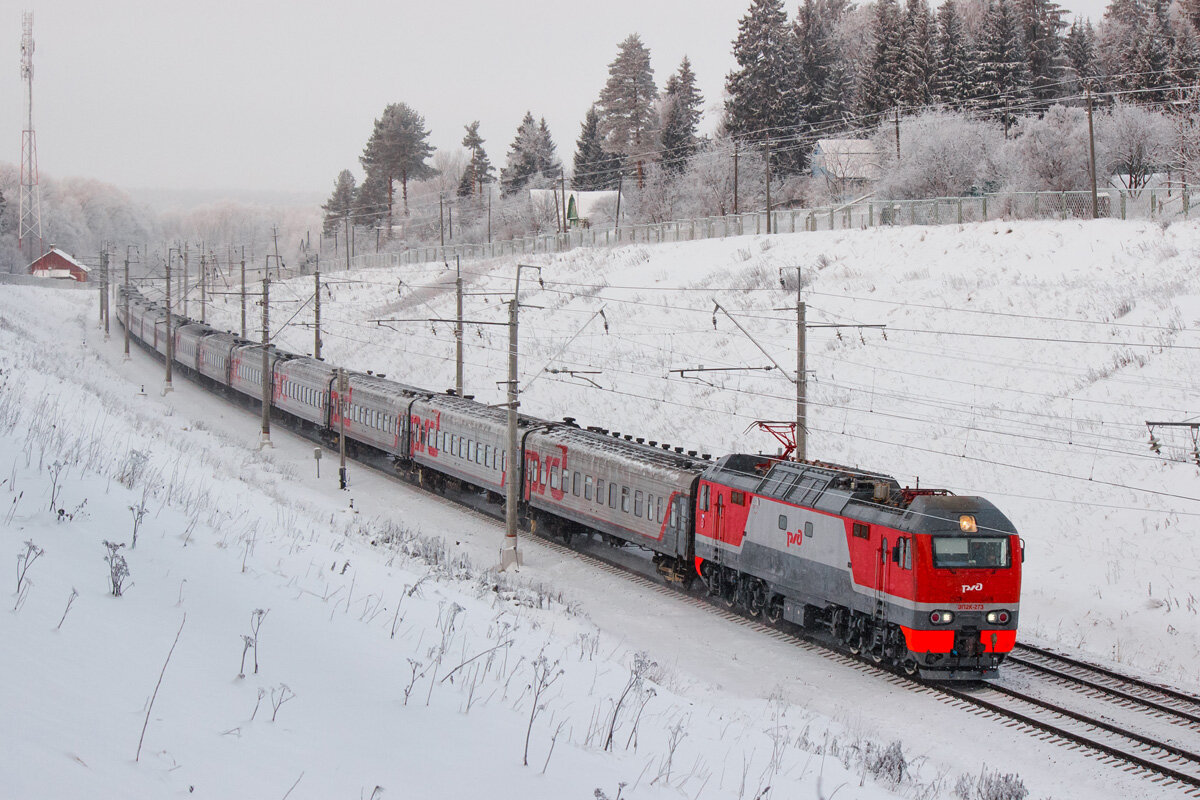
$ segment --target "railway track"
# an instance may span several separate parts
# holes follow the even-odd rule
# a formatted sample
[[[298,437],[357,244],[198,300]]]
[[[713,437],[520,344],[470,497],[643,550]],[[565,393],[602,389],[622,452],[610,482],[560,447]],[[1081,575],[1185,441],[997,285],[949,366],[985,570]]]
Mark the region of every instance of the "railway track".
[[[849,653],[835,643],[790,624],[769,625],[728,608],[710,598],[701,589],[683,590],[663,583],[648,560],[621,549],[587,543],[572,547],[551,539],[526,534],[525,542],[558,554],[588,562],[596,569],[619,575],[645,588],[697,607],[739,625],[812,652],[852,668],[880,676],[888,682],[918,692],[938,695],[963,709],[1005,720],[1006,726],[1023,728],[1045,740],[1057,741],[1075,750],[1086,750],[1108,764],[1144,773],[1148,780],[1164,788],[1177,788],[1189,796],[1200,797],[1200,697],[1119,673],[1031,645],[1019,644],[1004,664],[1001,680],[956,686],[927,683]],[[441,494],[425,492],[430,499],[495,523],[503,522],[500,510],[472,493]],[[1110,714],[1092,713],[1045,697],[1038,685],[1066,688],[1077,696],[1125,710],[1127,719],[1118,721]],[[420,488],[396,473],[389,458],[366,453],[353,459],[374,471],[413,488]],[[290,431],[317,444],[323,444],[317,434],[281,421]],[[1012,675],[1024,678],[1024,687],[1013,686]],[[146,348],[152,356],[162,357]]]

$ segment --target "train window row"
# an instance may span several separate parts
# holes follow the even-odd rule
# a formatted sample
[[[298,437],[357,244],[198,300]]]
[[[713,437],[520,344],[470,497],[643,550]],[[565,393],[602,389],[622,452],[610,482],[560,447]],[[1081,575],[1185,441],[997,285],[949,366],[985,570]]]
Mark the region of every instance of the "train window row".
[[[366,407],[359,404],[349,403],[346,415],[349,419],[367,427],[372,428],[388,433],[395,433],[395,418],[377,410]]]
[[[282,383],[281,392],[284,396],[292,398],[311,406],[318,408],[323,407],[324,394],[316,390],[286,379]]]
[[[429,436],[423,429],[420,433],[420,441],[435,447],[438,451],[482,466],[495,471],[503,471],[506,466],[506,452],[497,447],[487,444],[481,444],[472,439],[439,430]]]
[[[630,487],[610,482],[606,485],[605,480],[566,469],[551,468],[543,462],[539,473],[533,473],[529,479],[530,483],[539,483],[578,497],[582,494],[585,501],[595,500],[598,505],[609,507],[654,522],[662,522],[664,518],[664,497],[640,490],[631,491]],[[675,528],[677,520],[676,510],[673,504],[669,508],[671,527]]]

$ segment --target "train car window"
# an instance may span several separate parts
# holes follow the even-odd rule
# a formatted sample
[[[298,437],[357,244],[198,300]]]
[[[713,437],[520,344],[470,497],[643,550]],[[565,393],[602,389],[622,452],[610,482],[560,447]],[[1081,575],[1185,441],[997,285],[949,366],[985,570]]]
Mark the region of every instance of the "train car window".
[[[678,501],[670,503],[670,513],[669,526],[675,529],[679,529],[678,508]]]
[[[547,464],[544,462],[541,466],[540,475],[540,479],[539,483],[543,486],[547,485],[549,478],[549,473],[550,471]]]
[[[593,499],[594,483],[592,475],[586,475],[584,483],[584,499],[589,501]]]
[[[810,521],[804,523],[804,533],[805,537],[811,538],[813,535],[813,523]]]
[[[558,470],[550,470],[550,485],[552,489],[559,489],[559,477]]]
[[[646,517],[652,521],[654,521],[654,495],[651,493],[647,493]]]
[[[490,445],[485,445],[483,449],[483,465],[486,467],[492,467],[492,453]]]
[[[605,489],[605,481],[601,479],[597,479],[596,484],[596,503],[603,505],[605,501],[606,490]]]
[[[745,493],[739,491],[731,491],[731,503],[737,505],[746,505]]]
[[[661,522],[663,519],[663,498],[659,496],[656,503],[656,509],[655,520]]]
[[[869,525],[858,523],[853,523],[853,536],[865,539],[869,539],[870,531]]]
[[[786,515],[778,515],[778,526],[779,530],[787,530],[788,526],[788,519]]]
[[[458,439],[456,434],[450,434],[450,444],[449,451],[452,456],[457,456],[457,449]]]
[[[709,486],[706,484],[701,486],[700,495],[700,507],[702,511],[709,511],[709,498],[710,494],[709,490]]]
[[[506,471],[507,467],[507,451],[501,451],[501,469]]]
[[[907,570],[912,568],[912,540],[907,538],[903,540],[904,542],[903,568]]]
[[[572,486],[572,494],[575,496],[579,496],[581,491],[581,474],[577,471],[573,473]]]
[[[628,513],[630,509],[630,489],[626,486],[621,486],[621,512]]]
[[[610,482],[608,488],[608,503],[609,507],[615,509],[617,506],[616,500],[617,496],[617,485]]]
[[[641,490],[637,490],[634,495],[634,515],[640,517],[643,515],[644,502],[643,497],[643,493]]]

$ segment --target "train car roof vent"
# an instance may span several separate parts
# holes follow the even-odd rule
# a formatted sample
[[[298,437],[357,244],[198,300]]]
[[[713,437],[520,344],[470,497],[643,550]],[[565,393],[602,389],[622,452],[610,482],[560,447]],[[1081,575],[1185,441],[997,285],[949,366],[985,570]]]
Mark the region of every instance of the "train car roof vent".
[[[369,376],[373,376],[374,374],[372,370],[367,370],[366,373]]]
[[[576,423],[576,418],[567,416],[562,418],[564,423],[572,427],[577,428],[581,427]]]
[[[631,441],[633,440],[633,436],[628,434],[625,434],[623,438],[627,441]]]
[[[697,451],[695,450],[688,450],[687,452],[689,456],[693,457],[697,456]]]
[[[684,448],[679,446],[677,446],[673,448],[675,453],[680,454],[684,453]]]
[[[654,440],[650,440],[648,443],[650,447],[656,447],[658,446],[658,442]]]
[[[449,388],[445,390],[445,394],[451,396],[456,396],[456,390],[452,388]]]
[[[701,458],[705,460],[711,460],[711,454],[707,453],[703,453],[702,455],[701,453]]]
[[[379,372],[378,377],[382,379],[386,378],[386,376],[384,373],[380,373]]]
[[[474,400],[475,396],[476,395],[470,394],[466,395],[463,395],[463,398],[467,400]]]
[[[645,441],[644,437],[636,437],[636,442],[640,444],[644,444],[646,442]]]
[[[611,435],[615,438],[621,438],[621,436],[620,432],[614,431],[610,431]]]

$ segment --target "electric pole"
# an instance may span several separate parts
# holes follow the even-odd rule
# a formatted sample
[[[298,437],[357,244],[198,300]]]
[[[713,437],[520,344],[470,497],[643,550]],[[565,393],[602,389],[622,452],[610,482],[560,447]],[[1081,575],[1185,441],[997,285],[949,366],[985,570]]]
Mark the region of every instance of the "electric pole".
[[[618,169],[618,187],[617,192],[618,192],[615,217],[614,222],[614,231],[619,227],[620,212],[622,192],[623,174]]]
[[[770,187],[771,177],[770,144],[769,134],[765,141],[765,157],[766,179],[766,234],[772,233],[771,212]]]
[[[346,262],[346,271],[350,270],[351,249],[350,234],[350,227],[349,214],[347,211],[344,215],[344,231]]]
[[[321,306],[320,285],[319,254],[318,253],[314,275],[315,305],[314,325],[315,329],[314,340],[314,356],[316,360],[321,360],[321,327],[320,310]]]
[[[895,139],[897,160],[899,160],[901,156],[900,141],[899,116],[899,107],[897,106],[894,110]]]
[[[185,243],[183,253],[183,267],[181,283],[181,295],[183,316],[187,318],[188,312],[188,298],[189,290],[188,281],[190,280],[189,259],[190,243]]]
[[[1098,218],[1098,208],[1097,185],[1095,153],[1093,122],[1092,96],[1089,87],[1086,92],[1089,141],[1089,168],[1091,188],[1091,207],[1093,220]]]
[[[106,342],[110,339],[110,322],[111,286],[110,255],[108,243],[105,243],[103,255],[103,262],[104,284],[103,290],[104,298],[104,338]]]
[[[733,174],[733,212],[735,216],[739,213],[738,209],[739,205],[738,200],[738,162],[739,158],[738,141],[735,137],[734,142],[733,165],[734,169]]]
[[[163,390],[164,395],[173,391],[172,382],[172,364],[173,356],[172,337],[170,333],[172,325],[171,302],[171,267],[172,249],[169,249],[165,275],[166,297],[166,318],[167,340],[165,366],[165,382]]]
[[[507,435],[508,441],[505,471],[506,501],[506,533],[500,553],[500,567],[502,571],[513,566],[519,567],[524,562],[517,546],[519,492],[522,484],[523,465],[519,450],[518,423],[518,343],[519,287],[522,268],[538,269],[540,275],[541,267],[518,264],[513,298],[509,310],[509,357]]]
[[[271,387],[272,386],[269,357],[269,258],[264,266],[262,298],[263,311],[262,318],[262,385],[262,428],[260,444],[260,448],[271,447],[270,427]]]
[[[124,262],[124,273],[123,296],[124,317],[125,321],[124,328],[124,350],[123,361],[130,361],[129,314],[129,251],[131,246],[127,244],[127,253]]]
[[[488,189],[488,200],[487,223],[487,240],[490,245],[492,241],[492,232],[491,228],[492,222],[492,188],[489,182]]]
[[[241,338],[246,340],[247,332],[246,305],[246,272],[245,249],[244,244],[241,249]]]
[[[455,330],[456,350],[456,393],[459,398],[463,397],[464,391],[464,332],[463,309],[463,282],[461,272],[460,256],[456,255],[456,326]]]
[[[337,408],[339,423],[339,456],[340,460],[339,475],[339,486],[340,490],[346,490],[348,485],[346,465],[344,424],[345,420],[345,404],[344,399],[349,386],[344,368],[338,368],[337,375],[338,396],[337,401]]]
[[[444,214],[444,197],[440,195],[439,198],[439,228],[440,244],[443,248],[445,245]]]
[[[206,256],[202,251],[200,266],[200,281],[201,323],[206,323],[206,305],[207,261]]]
[[[807,460],[807,383],[806,360],[806,307],[802,297],[802,268],[796,266],[797,284],[796,293],[797,331],[796,430],[795,438],[796,446],[796,461],[801,462]]]

